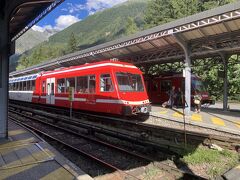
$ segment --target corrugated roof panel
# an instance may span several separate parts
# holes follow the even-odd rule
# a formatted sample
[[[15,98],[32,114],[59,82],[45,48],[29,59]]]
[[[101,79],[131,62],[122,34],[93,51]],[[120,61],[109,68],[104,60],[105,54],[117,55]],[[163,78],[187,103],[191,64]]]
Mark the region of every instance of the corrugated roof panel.
[[[112,55],[106,52],[101,54],[107,59],[111,58],[112,56]]]
[[[200,29],[195,29],[197,30],[194,30],[191,32],[193,37],[193,39],[198,39],[203,37],[203,34],[198,30]]]
[[[131,53],[125,48],[121,48],[123,49],[119,49],[120,52],[125,55]]]
[[[214,28],[215,34],[220,34],[226,32],[227,32],[226,26],[225,28],[223,24],[219,24],[217,25],[212,26],[213,30]]]
[[[186,40],[191,40],[196,38],[196,35],[195,37],[194,33],[191,32],[193,31],[187,31],[189,32],[182,33],[181,36],[182,37]]]
[[[220,26],[218,26],[221,31],[221,33],[229,32],[228,31],[228,30],[226,26],[222,23],[220,24],[218,25]]]
[[[165,39],[171,44],[176,44],[176,39],[172,36],[167,36]]]
[[[118,51],[120,50],[118,50],[111,51],[111,54],[114,56],[120,56],[122,54]]]
[[[230,27],[230,28],[232,31],[239,30],[240,25],[240,21],[238,18],[237,20],[224,22]]]
[[[141,51],[141,49],[135,45],[131,46],[127,48],[129,49],[133,52],[137,52]]]
[[[142,43],[138,45],[144,49],[153,49],[155,47],[148,42],[144,42],[146,43]]]
[[[215,33],[214,29],[210,27],[206,27],[202,28],[202,30],[206,36],[214,35]]]
[[[150,41],[156,46],[159,47],[166,46],[168,44],[165,40],[161,39],[158,39]]]

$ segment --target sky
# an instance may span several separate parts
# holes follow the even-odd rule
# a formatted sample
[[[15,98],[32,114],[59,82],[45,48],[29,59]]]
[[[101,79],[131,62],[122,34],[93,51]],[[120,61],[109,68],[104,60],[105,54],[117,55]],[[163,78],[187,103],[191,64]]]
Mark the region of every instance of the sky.
[[[71,25],[86,18],[86,17],[104,9],[109,8],[120,3],[127,1],[128,0],[65,0],[64,2],[57,7],[39,22],[31,28],[33,29],[33,30],[42,32],[46,29],[51,30],[58,31],[62,30]]]

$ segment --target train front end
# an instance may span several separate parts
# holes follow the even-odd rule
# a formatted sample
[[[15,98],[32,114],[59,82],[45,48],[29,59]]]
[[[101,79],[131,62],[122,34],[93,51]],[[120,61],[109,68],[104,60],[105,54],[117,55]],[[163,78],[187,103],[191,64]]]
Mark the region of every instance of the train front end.
[[[116,70],[115,75],[118,92],[119,98],[122,102],[123,106],[122,107],[122,114],[126,116],[137,114],[147,114],[151,111],[151,107],[144,83],[142,73],[136,66],[132,66],[136,68],[130,68],[120,69]]]

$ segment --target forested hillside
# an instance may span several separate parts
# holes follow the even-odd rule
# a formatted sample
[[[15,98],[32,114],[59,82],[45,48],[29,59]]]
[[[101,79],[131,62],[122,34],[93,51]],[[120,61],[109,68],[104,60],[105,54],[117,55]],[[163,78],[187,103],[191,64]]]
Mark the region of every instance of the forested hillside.
[[[59,56],[73,52],[77,50],[81,50],[90,47],[128,35],[134,33],[138,31],[143,30],[144,26],[144,10],[146,9],[148,0],[129,0],[129,1],[111,8],[94,14],[81,21],[74,24],[60,32],[57,33],[50,37],[48,42],[45,42],[40,44],[31,50],[23,54],[20,59],[17,69],[19,70]]]

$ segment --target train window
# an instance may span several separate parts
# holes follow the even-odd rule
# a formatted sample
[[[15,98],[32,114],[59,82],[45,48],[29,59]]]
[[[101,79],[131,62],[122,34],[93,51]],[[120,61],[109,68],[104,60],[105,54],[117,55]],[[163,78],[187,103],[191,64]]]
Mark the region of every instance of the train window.
[[[64,93],[65,91],[65,79],[64,78],[62,79],[57,79],[57,92],[60,93]]]
[[[30,87],[31,82],[29,81],[27,81],[27,90],[30,91],[31,90]]]
[[[18,83],[16,81],[15,85],[15,89],[17,92],[18,88]]]
[[[67,92],[69,92],[69,88],[72,87],[75,89],[75,78],[67,78],[66,81],[67,86],[66,91]]]
[[[26,86],[26,81],[21,82],[23,83],[23,91],[26,91],[27,85]]]
[[[46,87],[46,81],[42,81],[42,93],[45,93]]]
[[[22,82],[19,82],[19,89],[17,90],[22,91],[23,87],[22,89]]]
[[[30,81],[33,83],[31,83],[32,85],[31,90],[34,91],[35,89],[35,80]]]
[[[88,76],[80,76],[82,77],[77,77],[77,82],[76,91],[79,93],[88,93]]]
[[[96,82],[95,75],[90,75],[89,78],[89,93],[91,94],[96,92],[96,89],[95,91],[96,87]]]
[[[161,81],[161,91],[164,92],[171,90],[172,86],[172,82],[169,80],[165,80]]]
[[[13,89],[13,83],[9,83],[9,90],[12,91]]]
[[[102,74],[100,77],[100,91],[103,92],[109,92],[114,90],[110,74]]]
[[[132,91],[130,92],[136,91],[134,92],[144,91],[144,89],[141,76],[139,74],[135,74],[119,72],[117,73],[116,74],[118,83],[120,91]]]

